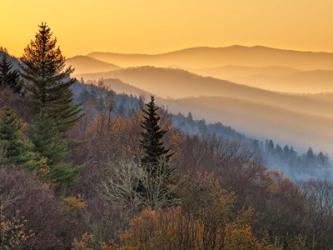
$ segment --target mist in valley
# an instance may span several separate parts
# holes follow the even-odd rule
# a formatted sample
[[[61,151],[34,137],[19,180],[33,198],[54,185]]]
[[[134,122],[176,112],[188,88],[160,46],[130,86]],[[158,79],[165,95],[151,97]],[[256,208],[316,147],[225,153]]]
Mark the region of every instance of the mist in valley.
[[[197,48],[156,55],[139,55],[107,53],[92,53],[87,55],[85,59],[76,57],[68,60],[69,64],[74,63],[77,69],[77,78],[97,84],[100,80],[118,93],[123,93],[148,97],[152,94],[156,96],[159,104],[174,114],[181,113],[185,115],[190,112],[197,120],[204,119],[207,124],[219,122],[236,130],[250,138],[254,138],[264,141],[270,138],[282,145],[292,145],[297,152],[301,155],[306,153],[309,147],[318,152],[323,152],[328,155],[333,155],[333,105],[330,93],[333,89],[332,84],[333,77],[331,63],[333,59],[333,55],[326,53],[313,53],[273,49],[262,47],[249,47],[236,46],[223,48]],[[311,167],[304,173],[292,167],[293,163],[285,163],[271,157],[263,157],[270,168],[280,171],[296,180],[316,178],[325,179],[331,179],[332,174],[331,168]],[[90,65],[86,63],[87,58],[92,61]],[[107,63],[110,68],[105,70]],[[264,58],[268,60],[262,60],[257,58]]]

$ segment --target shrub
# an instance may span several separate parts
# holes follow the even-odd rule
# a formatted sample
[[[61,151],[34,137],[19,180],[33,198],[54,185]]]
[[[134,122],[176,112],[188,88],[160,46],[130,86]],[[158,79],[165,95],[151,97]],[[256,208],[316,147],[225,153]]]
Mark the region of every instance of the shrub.
[[[162,250],[173,249],[189,249],[196,250],[203,249],[203,225],[198,221],[182,212],[181,208],[174,208],[160,211],[156,211],[148,209],[145,210],[140,214],[132,219],[128,229],[122,232],[120,236],[121,243],[118,249],[138,249],[153,250],[158,249]]]
[[[32,231],[27,229],[27,222],[18,212],[13,216],[9,217],[5,216],[4,212],[4,208],[0,205],[0,249],[7,250],[16,249],[20,249],[24,247],[28,241],[33,235]]]
[[[62,249],[70,244],[78,228],[73,226],[70,218],[66,216],[62,207],[62,201],[55,197],[52,191],[47,184],[40,181],[34,176],[25,171],[6,168],[2,168],[0,171],[0,201],[2,205],[4,205],[3,213],[8,218],[14,218],[16,215],[15,211],[19,211],[21,216],[27,219],[26,224],[27,227],[34,232],[34,234],[27,243],[28,249]]]

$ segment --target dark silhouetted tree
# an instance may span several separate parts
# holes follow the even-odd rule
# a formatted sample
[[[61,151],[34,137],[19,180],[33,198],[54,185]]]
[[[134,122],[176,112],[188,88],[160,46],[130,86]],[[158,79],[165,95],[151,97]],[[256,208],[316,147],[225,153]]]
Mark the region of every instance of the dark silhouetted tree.
[[[274,146],[275,148],[274,143],[272,140],[268,140],[270,141],[266,141],[266,149],[268,153],[273,154],[274,152]]]
[[[143,131],[141,134],[141,145],[144,151],[141,161],[142,167],[146,174],[145,180],[140,182],[136,190],[144,199],[148,207],[155,208],[159,208],[163,204],[162,206],[173,203],[176,194],[172,190],[172,186],[175,186],[175,179],[173,173],[173,169],[170,165],[169,160],[172,155],[169,149],[165,147],[162,140],[167,131],[161,129],[159,124],[160,118],[158,114],[158,108],[155,104],[153,95],[150,102],[146,105],[146,109],[143,110],[144,114],[144,118],[141,124]]]
[[[325,166],[323,165],[328,165],[329,161],[328,157],[326,154],[325,156],[323,152],[321,152],[318,154],[318,158],[319,164]]]
[[[306,155],[306,159],[307,163],[313,163],[315,159],[315,156],[312,148],[310,147],[307,152]]]
[[[152,95],[150,103],[146,104],[146,109],[143,110],[144,114],[144,119],[141,124],[143,131],[141,134],[141,144],[144,150],[144,154],[141,160],[142,165],[149,168],[153,168],[163,159],[168,161],[171,155],[170,150],[166,148],[163,144],[162,138],[166,133],[167,131],[161,129],[159,125],[160,118],[157,112],[159,108],[155,104],[154,98]]]
[[[20,79],[18,71],[14,69],[11,63],[7,54],[3,52],[1,56],[0,54],[0,87],[8,87],[12,89],[15,93],[21,93],[22,89],[22,85]]]
[[[73,95],[71,89],[72,84],[76,81],[69,76],[74,70],[70,67],[65,67],[65,59],[61,53],[60,49],[56,46],[57,40],[53,36],[49,27],[44,22],[39,26],[39,30],[34,39],[25,49],[25,53],[21,59],[22,76],[25,81],[25,86],[28,92],[32,97],[36,113],[39,113],[41,109],[46,109],[48,113],[56,122],[58,127],[61,131],[65,131],[73,125],[80,117],[80,109],[78,105],[73,104]]]

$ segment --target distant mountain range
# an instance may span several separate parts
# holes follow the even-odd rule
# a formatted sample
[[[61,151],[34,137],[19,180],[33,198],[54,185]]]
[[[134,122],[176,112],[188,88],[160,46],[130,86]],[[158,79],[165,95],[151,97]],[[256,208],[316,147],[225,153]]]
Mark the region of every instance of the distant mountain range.
[[[279,49],[257,46],[249,47],[236,45],[234,46],[217,48],[205,47],[200,47],[185,49],[167,53],[151,55],[145,54],[125,54],[106,52],[92,52],[87,56],[100,60],[118,65],[122,67],[127,67],[148,65],[152,66],[167,67],[194,68],[200,69],[204,68],[219,67],[230,65],[257,67],[278,66],[288,67],[305,70],[315,70],[319,69],[328,70],[333,70],[333,53],[319,52],[305,52]]]
[[[289,94],[274,92],[251,87],[219,79],[209,77],[205,77],[182,70],[165,68],[159,68],[146,66],[142,67],[129,68],[107,72],[81,75],[84,79],[93,80],[116,78],[121,80],[143,90],[164,98],[174,98],[197,97],[205,96],[216,97],[226,97],[245,100],[278,107],[297,112],[324,116],[329,117],[333,117],[333,104],[326,99],[322,99],[318,96],[314,97],[311,95],[303,95]]]
[[[310,145],[319,150],[333,153],[333,147],[330,143],[333,139],[333,102],[329,94],[307,95],[286,94],[263,90],[209,77],[203,77],[183,70],[160,68],[146,66],[116,70],[109,72],[82,75],[84,79],[96,81],[103,78],[105,83],[118,92],[146,96],[151,93],[157,96],[159,104],[164,106],[170,111],[174,113],[180,112],[184,114],[191,112],[198,119],[204,118],[209,122],[222,122],[250,136],[262,139],[271,138],[280,143],[292,144],[304,150]]]
[[[191,71],[206,76],[210,76],[256,87],[275,91],[295,93],[318,93],[328,91],[333,91],[333,71],[329,70],[299,70],[292,68],[278,66],[262,67],[229,66],[222,66],[224,67],[197,69],[188,69]]]
[[[87,81],[91,80],[96,82],[101,79],[117,92],[146,96],[152,94],[158,97],[159,104],[164,106],[174,113],[182,112],[184,114],[191,112],[198,120],[203,118],[210,122],[222,122],[250,136],[263,139],[271,138],[282,144],[294,144],[300,149],[305,149],[309,146],[313,146],[317,150],[322,150],[333,154],[333,148],[331,142],[333,138],[333,94],[289,94],[265,90],[261,88],[278,88],[285,89],[298,85],[300,89],[306,86],[313,88],[322,85],[326,90],[330,90],[330,80],[333,70],[333,53],[302,52],[272,49],[258,46],[252,47],[233,46],[225,48],[197,48],[156,55],[132,55],[108,53],[92,53],[87,56],[78,56],[67,60],[67,65],[73,65],[76,69],[76,77],[82,77]]]
[[[121,68],[111,63],[104,62],[94,58],[86,56],[83,56],[79,55],[81,56],[77,56],[67,59],[66,61],[67,65],[69,65],[75,68],[75,74],[91,73],[95,72],[108,71],[119,69]]]
[[[148,66],[183,69],[200,75],[213,77],[263,89],[281,92],[298,93],[316,93],[333,91],[333,53],[319,52],[307,52],[277,49],[260,46],[248,47],[235,45],[230,47],[214,48],[204,47],[192,48],[161,54],[150,55],[146,54],[125,54],[106,52],[95,52],[91,53],[86,56],[77,56],[67,60],[68,65],[73,65],[76,69],[75,75],[116,70],[122,68]]]
[[[208,123],[203,120],[195,120],[196,116],[202,117],[202,114],[198,114],[196,107],[198,103],[200,109],[203,102],[208,104],[207,109],[213,109],[217,106],[222,106],[222,113],[218,120],[222,117],[232,123],[235,118],[243,117],[244,121],[248,126],[257,128],[258,134],[258,139],[263,139],[263,135],[268,134],[267,138],[271,138],[270,131],[276,132],[280,123],[284,133],[293,132],[291,136],[291,140],[299,136],[301,132],[297,127],[290,130],[288,122],[284,125],[278,120],[275,126],[262,129],[262,124],[266,120],[251,119],[251,111],[253,104],[227,98],[206,98],[209,100],[202,100],[202,98],[188,98],[180,100],[166,100],[161,98],[157,98],[159,105],[166,105],[173,114],[169,113],[169,118],[173,125],[182,132],[187,135],[195,135],[202,136],[213,139],[212,135],[222,138],[226,140],[241,146],[240,151],[250,152],[253,158],[264,162],[265,166],[273,169],[282,170],[288,176],[296,180],[303,181],[309,178],[319,178],[324,180],[332,178],[332,174],[328,160],[323,153],[311,156],[307,155],[308,149],[304,146],[303,150],[304,154],[297,154],[292,147],[288,146],[279,145],[271,141],[260,141],[252,139],[241,134],[232,128],[226,126],[219,122],[215,123]],[[99,110],[105,109],[105,105],[108,101],[109,95],[104,92],[110,87],[114,90],[117,89],[116,94],[112,94],[112,98],[114,102],[113,111],[113,116],[122,115],[130,115],[137,110],[141,109],[142,102],[138,98],[124,94],[120,94],[119,88],[125,87],[126,91],[137,92],[138,89],[130,85],[123,83],[118,80],[111,79],[105,81],[106,86],[101,88],[88,84],[82,84],[78,83],[73,86],[73,90],[75,94],[75,98],[78,103],[89,104],[82,107],[90,114],[97,114]],[[258,106],[258,110],[267,109],[267,113],[268,117],[277,112],[283,116],[276,119],[287,119],[289,114],[298,116],[292,113],[274,108]],[[322,133],[312,135],[303,137],[302,142],[305,145],[309,142],[317,144],[318,139],[323,139]],[[224,107],[232,107],[232,105],[224,105],[230,101],[234,106],[231,111]],[[195,108],[195,116],[193,116],[193,112],[189,113],[186,112]],[[183,115],[177,112],[180,110],[187,115]],[[140,94],[147,95],[150,94],[141,92]],[[309,127],[313,121],[311,117]],[[237,120],[236,126],[240,123]]]
[[[86,56],[78,56],[67,60],[67,64],[76,67],[76,71],[82,73],[76,75],[82,77],[87,81],[92,80],[96,82],[103,78],[105,83],[118,93],[124,93],[136,95],[147,96],[152,94],[156,96],[159,103],[174,113],[181,112],[185,114],[192,111],[193,116],[199,119],[203,118],[210,122],[222,122],[250,136],[262,139],[267,139],[271,138],[282,144],[294,144],[300,149],[305,149],[309,146],[313,146],[317,150],[322,150],[333,154],[333,147],[330,141],[333,141],[333,94],[313,94],[309,95],[289,94],[269,91],[211,77],[206,77],[181,69],[146,66],[125,68],[121,68],[115,64],[106,62]],[[295,80],[297,75],[306,71],[283,66],[252,67],[248,66],[226,66],[215,69],[232,72],[236,75],[259,75],[264,72],[271,77],[285,77],[293,75]],[[319,71],[307,71],[308,75],[326,72],[330,76],[329,71],[317,70]],[[16,68],[17,61],[13,58],[14,63]]]
[[[200,119],[204,117],[208,122],[221,122],[251,137],[261,139],[271,138],[278,143],[296,145],[298,150],[306,150],[309,144],[317,150],[321,150],[328,152],[332,155],[333,151],[333,146],[331,142],[333,141],[333,119],[320,116],[313,114],[306,114],[289,110],[275,106],[245,100],[226,97],[193,97],[176,100],[168,100],[160,102],[167,107],[169,111],[175,113],[180,112],[184,114],[191,112],[195,118]]]

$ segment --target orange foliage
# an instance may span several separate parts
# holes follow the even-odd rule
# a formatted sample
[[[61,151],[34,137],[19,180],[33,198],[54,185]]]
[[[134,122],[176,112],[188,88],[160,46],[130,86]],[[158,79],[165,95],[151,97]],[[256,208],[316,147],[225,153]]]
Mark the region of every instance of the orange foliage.
[[[247,225],[237,224],[231,224],[226,226],[226,230],[224,240],[224,248],[230,250],[280,250],[281,248],[273,246],[268,244],[263,240],[261,241],[257,240],[252,231],[252,230],[251,226]]]
[[[34,234],[30,231],[26,230],[26,227],[27,221],[25,220],[17,213],[15,217],[9,218],[5,217],[3,213],[3,209],[4,208],[0,207],[0,237],[1,235],[0,242],[0,249],[21,249],[21,248],[33,235]]]
[[[71,210],[76,211],[74,210],[79,210],[83,209],[87,206],[86,203],[80,195],[76,196],[69,196],[65,198],[64,199],[64,200],[66,204],[70,209]]]
[[[92,247],[94,237],[93,236],[93,235],[86,233],[84,233],[81,237],[80,239],[74,239],[72,246],[72,250],[93,250],[93,245]]]
[[[184,214],[180,208],[172,208],[172,209],[161,211],[145,210],[139,215],[135,217],[131,220],[129,228],[120,235],[121,244],[118,249],[140,249],[153,250],[158,249],[162,250],[173,249],[191,249],[196,250],[203,249],[203,225],[197,220],[188,215]]]
[[[182,190],[182,206],[185,212],[192,215],[202,223],[204,230],[204,243],[208,248],[217,249],[223,244],[222,240],[225,226],[235,215],[233,207],[236,198],[234,194],[222,189],[215,175],[210,173],[196,174],[194,177],[187,181],[187,186],[183,192]]]
[[[204,223],[190,215],[183,212],[181,208],[178,207],[166,210],[156,211],[147,209],[137,216],[132,219],[129,225],[129,228],[121,233],[119,238],[121,243],[117,246],[110,247],[105,249],[125,249],[166,250],[170,249],[181,250],[202,250],[207,249],[216,250],[220,249],[237,250],[277,250],[281,249],[268,244],[263,240],[258,240],[253,234],[251,226],[247,224],[242,224],[242,220],[227,224],[224,230],[220,229],[215,231],[214,240],[214,244],[207,244],[207,236]]]

